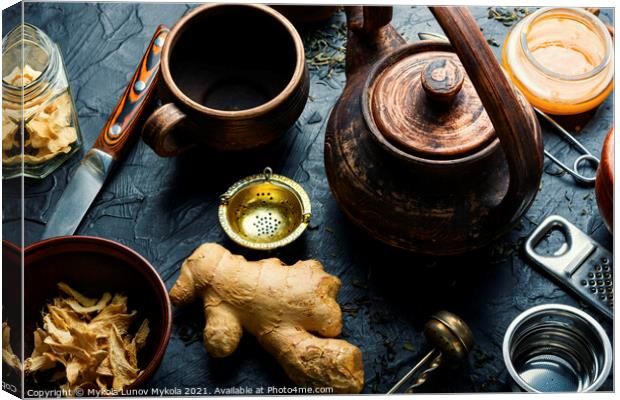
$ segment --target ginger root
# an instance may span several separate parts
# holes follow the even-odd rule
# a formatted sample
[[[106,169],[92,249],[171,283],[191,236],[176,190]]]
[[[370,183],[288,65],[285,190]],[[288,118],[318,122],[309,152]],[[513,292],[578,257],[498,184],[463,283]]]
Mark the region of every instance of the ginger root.
[[[325,272],[321,264],[315,260],[300,261],[289,267],[277,258],[251,262],[238,255],[234,255],[218,244],[208,243],[202,245],[183,263],[179,278],[169,293],[174,306],[184,306],[200,298],[203,302],[206,320],[204,340],[207,351],[212,357],[226,357],[236,349],[244,329],[253,334],[265,349],[277,359],[291,380],[299,386],[331,387],[335,393],[360,393],[364,383],[364,373],[360,349],[344,340],[330,339],[340,334],[342,327],[342,317],[340,308],[335,299],[340,286],[340,279]],[[325,338],[317,337],[309,332],[317,334]]]

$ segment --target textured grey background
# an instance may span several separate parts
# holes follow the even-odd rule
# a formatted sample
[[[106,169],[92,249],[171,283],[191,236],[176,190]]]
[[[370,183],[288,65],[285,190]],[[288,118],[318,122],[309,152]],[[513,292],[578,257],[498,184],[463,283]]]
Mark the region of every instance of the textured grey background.
[[[547,162],[539,195],[521,223],[497,243],[475,254],[448,259],[422,259],[385,248],[362,235],[345,219],[330,193],[323,166],[323,134],[330,110],[346,81],[340,65],[329,75],[325,68],[311,68],[311,98],[298,122],[281,140],[259,153],[223,157],[203,149],[179,158],[161,159],[142,142],[137,143],[104,187],[77,233],[112,238],[137,250],[156,267],[169,288],[174,282],[181,263],[201,242],[216,241],[252,259],[264,256],[235,247],[225,236],[217,222],[218,195],[239,178],[262,170],[266,165],[304,185],[312,201],[313,217],[310,229],[295,244],[271,254],[291,263],[303,258],[318,258],[329,272],[340,277],[343,283],[338,299],[344,310],[344,338],[359,346],[363,353],[366,377],[365,393],[383,393],[428,350],[421,330],[426,319],[434,310],[447,309],[467,320],[477,341],[467,366],[453,372],[445,371],[434,376],[420,391],[445,392],[510,391],[501,355],[501,344],[505,328],[518,313],[534,305],[555,302],[585,307],[525,262],[520,247],[527,234],[548,215],[561,214],[611,249],[612,241],[598,213],[593,188],[580,187],[568,176],[554,176],[555,167]],[[86,148],[91,146],[126,85],[158,23],[171,25],[195,5],[116,3],[26,3],[25,20],[43,29],[61,47],[78,111]],[[211,359],[200,342],[204,320],[199,306],[192,309],[175,310],[172,338],[163,363],[148,385],[163,388],[204,388],[207,392],[232,386],[290,386],[276,362],[247,334],[237,351],[226,359]],[[43,181],[25,180],[26,244],[38,240],[51,210],[80,158],[79,154]],[[417,40],[417,31],[442,32],[426,7],[396,7],[393,24],[410,41]],[[597,155],[614,117],[611,96],[577,137]],[[4,237],[16,241],[20,215],[13,206],[18,197],[18,180],[5,182]],[[320,36],[337,46],[342,45],[343,12],[337,14],[317,32],[303,32],[307,45]],[[501,44],[510,27],[487,17],[486,7],[471,8],[486,37]],[[546,128],[545,146],[566,161],[575,157],[569,146]],[[3,11],[4,36],[20,19],[18,6]],[[602,19],[610,21],[612,13],[606,9]],[[612,390],[610,378],[603,389]],[[491,47],[499,57],[500,46]]]

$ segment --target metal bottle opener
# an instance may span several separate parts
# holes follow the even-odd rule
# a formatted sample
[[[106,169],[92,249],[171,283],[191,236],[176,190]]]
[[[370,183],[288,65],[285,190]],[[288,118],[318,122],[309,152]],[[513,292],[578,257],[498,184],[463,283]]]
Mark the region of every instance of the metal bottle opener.
[[[556,215],[547,218],[534,230],[525,243],[525,253],[529,259],[556,279],[560,283],[611,320],[613,319],[614,292],[613,287],[613,254],[565,219]],[[559,229],[564,235],[566,241],[552,256],[540,255],[535,248],[547,234],[554,228]]]

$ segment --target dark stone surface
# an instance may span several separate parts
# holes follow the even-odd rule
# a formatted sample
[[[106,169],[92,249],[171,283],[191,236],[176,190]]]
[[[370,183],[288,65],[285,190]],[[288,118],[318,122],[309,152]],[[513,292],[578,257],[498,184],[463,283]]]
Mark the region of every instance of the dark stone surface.
[[[239,178],[262,170],[266,165],[304,185],[312,201],[313,217],[310,228],[295,244],[271,254],[291,264],[299,259],[316,258],[343,281],[338,299],[344,311],[343,337],[362,349],[366,376],[365,393],[383,393],[428,350],[421,328],[431,313],[443,308],[458,314],[471,326],[477,343],[466,366],[453,372],[443,371],[432,377],[421,392],[511,391],[500,351],[505,328],[518,313],[537,304],[556,302],[587,308],[524,261],[520,245],[531,230],[548,215],[560,213],[610,249],[613,242],[598,213],[593,188],[579,187],[568,175],[554,176],[556,169],[548,160],[539,195],[519,226],[489,248],[475,254],[449,259],[422,259],[388,249],[363,236],[345,219],[330,193],[323,166],[323,135],[329,112],[345,82],[341,62],[330,71],[329,67],[311,67],[311,98],[299,120],[286,136],[260,153],[223,156],[203,149],[175,159],[161,159],[142,142],[137,143],[103,188],[77,233],[111,238],[136,249],[156,267],[169,288],[174,283],[181,263],[201,242],[216,241],[252,259],[265,256],[235,247],[220,229],[217,218],[218,195]],[[25,20],[42,28],[62,49],[87,149],[92,144],[125,87],[157,24],[171,25],[194,5],[173,4],[73,3],[26,3]],[[174,311],[174,330],[164,361],[147,386],[162,388],[197,388],[184,394],[211,394],[216,387],[291,386],[277,363],[247,334],[237,351],[226,359],[209,358],[201,342],[204,321],[200,307]],[[42,182],[26,180],[25,228],[27,244],[38,240],[53,207],[81,156],[77,155]],[[417,31],[441,32],[427,7],[396,7],[393,24],[409,41],[417,40]],[[612,96],[598,110],[577,136],[597,156],[613,118]],[[308,44],[323,36],[336,47],[342,46],[343,14],[339,13],[318,32],[304,32],[309,51],[316,55],[316,48]],[[500,44],[510,28],[488,17],[486,7],[471,8],[486,36]],[[575,152],[544,125],[546,148],[565,160],[573,159]],[[4,236],[11,239],[20,220],[10,201],[4,200]],[[19,20],[19,9],[14,7],[3,12],[4,36]],[[18,190],[19,180],[4,183],[5,200]],[[602,19],[609,21],[613,12],[606,10]],[[603,389],[613,390],[610,378]],[[499,57],[500,47],[492,46]],[[611,325],[602,321],[610,333]]]

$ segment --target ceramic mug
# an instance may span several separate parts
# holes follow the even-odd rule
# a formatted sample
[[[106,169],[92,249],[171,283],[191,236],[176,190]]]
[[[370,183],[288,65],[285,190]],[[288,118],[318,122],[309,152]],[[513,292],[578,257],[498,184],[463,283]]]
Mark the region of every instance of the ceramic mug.
[[[161,156],[175,156],[199,143],[220,150],[243,150],[255,148],[269,143],[288,130],[299,117],[308,99],[309,81],[302,40],[292,24],[274,9],[264,5],[209,4],[198,7],[180,19],[167,37],[161,57],[160,96],[164,104],[153,112],[144,125],[142,136],[145,142]]]

